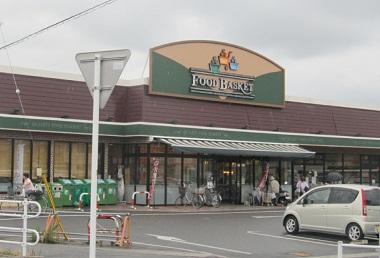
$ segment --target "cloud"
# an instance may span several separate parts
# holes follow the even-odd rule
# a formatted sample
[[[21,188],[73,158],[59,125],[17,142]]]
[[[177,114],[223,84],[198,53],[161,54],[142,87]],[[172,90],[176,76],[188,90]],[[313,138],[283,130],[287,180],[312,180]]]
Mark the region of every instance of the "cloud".
[[[348,100],[360,103],[378,103],[374,96],[379,95],[380,76],[376,64],[376,58],[380,53],[378,28],[380,27],[380,5],[377,0],[358,1],[352,0],[310,0],[306,1],[286,0],[280,1],[238,0],[234,1],[220,0],[195,0],[189,1],[167,0],[153,1],[149,0],[129,1],[118,0],[112,4],[49,31],[9,49],[11,60],[14,66],[75,73],[80,73],[73,56],[79,52],[125,48],[131,49],[132,56],[123,75],[126,79],[140,77],[147,59],[148,51],[152,47],[170,42],[195,39],[217,40],[243,46],[268,57],[286,69],[287,94],[329,100]],[[12,41],[79,12],[101,2],[69,0],[64,1],[24,0],[3,0],[0,14],[3,30],[8,42]],[[8,64],[5,52],[0,50],[0,64]]]

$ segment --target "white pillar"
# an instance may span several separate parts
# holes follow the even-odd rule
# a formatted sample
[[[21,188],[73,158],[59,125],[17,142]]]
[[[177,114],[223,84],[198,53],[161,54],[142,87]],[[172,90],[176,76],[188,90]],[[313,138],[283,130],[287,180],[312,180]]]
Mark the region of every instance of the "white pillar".
[[[15,159],[14,163],[15,167],[14,168],[14,172],[13,185],[14,187],[19,186],[23,184],[23,175],[24,155],[24,147],[25,145],[16,141],[15,148]]]
[[[104,152],[104,178],[108,178],[108,169],[109,153],[109,147],[108,143],[105,143]]]
[[[92,145],[91,180],[91,192],[90,215],[90,243],[89,258],[96,258],[96,220],[97,212],[96,214],[97,202],[97,179],[98,157],[98,145],[99,123],[99,112],[100,90],[100,79],[101,59],[100,55],[96,55],[95,58],[94,80],[93,101],[93,116],[92,139]]]
[[[338,241],[338,251],[337,258],[343,258],[343,243],[342,241]]]

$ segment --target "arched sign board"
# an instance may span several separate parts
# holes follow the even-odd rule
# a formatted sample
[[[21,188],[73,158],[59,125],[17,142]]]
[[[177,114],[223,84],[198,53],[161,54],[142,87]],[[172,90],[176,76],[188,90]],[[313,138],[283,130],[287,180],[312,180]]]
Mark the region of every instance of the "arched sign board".
[[[269,59],[259,54],[245,48],[226,43],[210,41],[184,41],[164,45],[153,48],[150,52],[150,82],[149,93],[153,94],[225,102],[276,107],[283,107],[285,98],[284,75],[284,69]]]

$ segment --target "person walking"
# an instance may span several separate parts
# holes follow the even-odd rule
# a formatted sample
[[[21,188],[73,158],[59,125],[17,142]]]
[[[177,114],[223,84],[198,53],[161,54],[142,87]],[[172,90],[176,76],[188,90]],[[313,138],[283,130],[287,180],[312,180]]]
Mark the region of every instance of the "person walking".
[[[275,206],[277,206],[279,196],[280,188],[279,182],[272,176],[269,177],[271,191],[272,193],[272,204]]]
[[[309,186],[307,182],[305,181],[305,177],[302,175],[301,174],[299,181],[298,181],[296,186],[296,190],[299,196],[301,196],[309,190]]]

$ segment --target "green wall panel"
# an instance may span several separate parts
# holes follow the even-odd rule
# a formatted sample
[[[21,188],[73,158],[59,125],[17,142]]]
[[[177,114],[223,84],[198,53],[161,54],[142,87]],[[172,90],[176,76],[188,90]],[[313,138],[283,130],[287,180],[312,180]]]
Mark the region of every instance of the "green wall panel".
[[[380,148],[380,138],[339,137],[318,135],[318,136],[311,135],[276,133],[271,132],[267,133],[245,130],[218,130],[215,128],[201,128],[160,124],[146,123],[140,123],[100,124],[99,134],[106,136],[131,137],[136,136],[174,137],[185,138],[208,139],[239,141],[249,141],[279,143],[291,143],[305,145],[337,146],[346,147]],[[28,117],[4,116],[0,116],[0,129],[7,130],[12,130],[35,131],[56,133],[83,134],[89,135],[92,131],[92,125],[91,121],[66,121],[40,118],[36,119]]]

